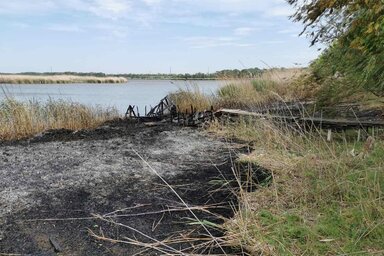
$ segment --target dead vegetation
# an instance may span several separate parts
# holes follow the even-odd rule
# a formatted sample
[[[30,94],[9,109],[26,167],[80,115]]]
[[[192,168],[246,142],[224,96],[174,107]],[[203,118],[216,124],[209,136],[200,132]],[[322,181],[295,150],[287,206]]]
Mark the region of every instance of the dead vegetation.
[[[65,101],[58,101],[50,100],[45,103],[35,101],[21,102],[15,100],[11,98],[8,98],[0,103],[0,140],[16,140],[34,135],[50,129],[64,129],[77,130],[96,127],[108,120],[118,117],[118,112],[114,109],[105,110],[100,108],[85,106],[81,104]]]

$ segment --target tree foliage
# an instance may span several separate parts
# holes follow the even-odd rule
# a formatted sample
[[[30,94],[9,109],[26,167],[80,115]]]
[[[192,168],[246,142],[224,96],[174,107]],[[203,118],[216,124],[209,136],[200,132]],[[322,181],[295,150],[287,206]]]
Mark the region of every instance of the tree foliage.
[[[311,45],[322,43],[330,46],[323,54],[322,58],[317,61],[324,63],[325,60],[338,71],[349,77],[355,83],[378,96],[384,96],[384,0],[287,0],[289,4],[295,6],[297,11],[292,17],[294,21],[301,22],[305,25],[302,34],[305,34],[311,38]]]

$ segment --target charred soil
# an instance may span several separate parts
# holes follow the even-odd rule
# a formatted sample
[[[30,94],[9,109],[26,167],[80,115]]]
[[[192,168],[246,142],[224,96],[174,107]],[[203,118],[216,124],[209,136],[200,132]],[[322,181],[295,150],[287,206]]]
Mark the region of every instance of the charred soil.
[[[200,219],[210,223],[219,223],[223,220],[214,214],[230,218],[232,213],[231,206],[236,204],[236,200],[229,187],[223,186],[225,178],[232,178],[228,144],[205,135],[197,129],[177,127],[169,124],[163,124],[150,127],[145,125],[117,119],[93,130],[76,131],[58,130],[46,132],[27,140],[0,144],[0,253],[31,255],[132,255],[140,252],[144,255],[157,255],[156,249],[145,251],[144,247],[99,240],[89,234],[93,233],[105,238],[127,241],[127,238],[147,242],[154,242],[144,236],[140,232],[158,240],[179,236],[206,237],[206,233],[176,196],[153,171],[155,170],[171,185],[190,207],[204,206],[215,215],[196,209],[194,211]],[[200,242],[179,242],[171,246],[178,249],[196,245]],[[221,231],[211,228],[210,232],[219,236]]]

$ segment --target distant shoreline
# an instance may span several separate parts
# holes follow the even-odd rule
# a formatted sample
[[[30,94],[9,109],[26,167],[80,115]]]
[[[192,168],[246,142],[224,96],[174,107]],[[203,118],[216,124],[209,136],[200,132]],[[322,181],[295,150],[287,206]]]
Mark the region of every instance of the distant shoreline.
[[[122,77],[118,77],[108,76],[104,77],[90,76],[63,75],[23,75],[17,74],[19,75],[0,75],[0,84],[59,84],[82,83],[92,83],[96,84],[107,83],[113,84],[122,83],[127,83],[129,79]]]
[[[126,83],[131,80],[161,80],[184,81],[215,81],[221,79],[213,78],[191,78],[169,77],[144,77],[136,78],[138,77],[130,78],[132,77],[112,76],[107,76],[103,77],[97,76],[87,76],[65,75],[51,75],[53,76],[45,75],[7,75],[0,74],[0,84],[70,84],[77,83],[100,84],[119,84]]]
[[[234,69],[230,69],[218,71],[214,73],[199,73],[191,74],[187,73],[183,74],[164,74],[160,73],[156,74],[139,74],[131,73],[109,74],[98,72],[79,73],[77,72],[54,72],[52,73],[48,72],[40,73],[34,72],[12,73],[0,73],[0,84],[58,84],[81,83],[125,83],[131,80],[164,80],[187,81],[194,81],[198,80],[209,81],[221,80],[244,79],[255,79],[266,73],[271,73],[285,71],[290,72],[288,71],[296,72],[304,70],[306,68],[273,68],[267,69],[251,68],[242,70]]]

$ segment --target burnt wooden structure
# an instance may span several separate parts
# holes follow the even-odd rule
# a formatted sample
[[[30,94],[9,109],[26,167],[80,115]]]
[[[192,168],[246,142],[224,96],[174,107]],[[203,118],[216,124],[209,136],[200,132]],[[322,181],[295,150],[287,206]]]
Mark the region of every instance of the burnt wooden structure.
[[[332,140],[332,131],[343,132],[349,129],[354,129],[358,131],[358,140],[360,140],[362,130],[367,135],[370,128],[373,136],[378,128],[384,128],[384,120],[357,118],[347,116],[340,118],[323,118],[322,111],[320,116],[316,115],[309,118],[304,109],[313,103],[280,103],[268,106],[259,107],[250,111],[238,109],[220,109],[215,112],[212,106],[209,110],[202,111],[198,111],[192,106],[184,111],[180,111],[180,108],[176,106],[168,96],[162,99],[155,107],[151,107],[147,114],[147,107],[145,107],[145,115],[141,116],[137,107],[129,105],[126,114],[126,118],[133,119],[144,122],[168,121],[179,125],[190,126],[198,126],[215,119],[215,118],[231,120],[242,117],[249,117],[270,120],[277,123],[288,125],[294,129],[305,129],[303,130],[314,129],[327,130],[327,139]],[[342,109],[357,108],[357,105],[349,105],[341,106]]]
[[[332,140],[332,131],[345,131],[349,129],[353,129],[358,130],[358,140],[360,140],[361,134],[361,130],[368,134],[368,129],[371,129],[373,137],[375,134],[375,130],[379,128],[384,128],[384,120],[371,120],[349,119],[338,119],[315,117],[292,116],[274,115],[269,114],[246,111],[237,109],[221,109],[215,112],[215,117],[221,117],[225,116],[228,118],[237,118],[243,116],[265,119],[280,123],[289,124],[294,127],[302,129],[314,128],[327,130],[327,140]]]
[[[129,105],[125,114],[125,118],[130,119],[134,119],[140,122],[168,121],[172,122],[176,124],[188,126],[197,126],[214,119],[214,113],[213,106],[211,106],[210,110],[201,111],[197,111],[194,106],[190,106],[190,109],[186,109],[183,113],[172,101],[168,96],[160,100],[160,102],[154,107],[150,107],[149,113],[147,111],[147,107],[145,107],[145,115],[141,116],[139,112],[138,108],[133,105]]]

